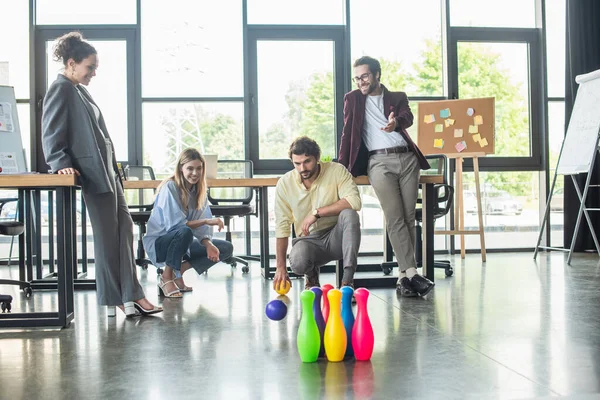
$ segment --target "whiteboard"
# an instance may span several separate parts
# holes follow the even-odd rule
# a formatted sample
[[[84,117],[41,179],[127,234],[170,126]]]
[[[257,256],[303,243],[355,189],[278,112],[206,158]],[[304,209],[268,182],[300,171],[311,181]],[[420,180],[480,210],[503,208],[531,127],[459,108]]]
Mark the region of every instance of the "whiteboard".
[[[14,88],[10,86],[0,86],[0,166],[2,170],[1,174],[12,173],[20,173],[27,172],[18,117]]]
[[[597,149],[598,137],[600,129],[600,70],[583,75],[576,76],[576,81],[579,85],[573,109],[563,144],[557,168],[557,174],[566,175],[570,175],[589,172],[593,160]]]

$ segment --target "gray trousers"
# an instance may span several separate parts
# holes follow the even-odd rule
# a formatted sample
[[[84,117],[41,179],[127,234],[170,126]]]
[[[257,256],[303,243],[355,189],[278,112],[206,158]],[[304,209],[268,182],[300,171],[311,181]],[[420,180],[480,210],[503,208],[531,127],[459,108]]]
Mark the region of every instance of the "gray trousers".
[[[368,165],[368,174],[369,180],[380,202],[386,221],[386,227],[401,273],[409,268],[416,267],[415,256],[415,241],[416,237],[415,226],[415,213],[420,173],[420,168],[417,158],[413,152],[396,154],[377,154],[370,157]]]
[[[115,306],[121,305],[125,302],[137,300],[145,297],[143,290],[137,279],[133,243],[133,223],[125,199],[122,188],[115,178],[110,180],[114,193],[90,194],[82,193],[87,207],[94,235],[95,269],[97,300],[99,305]]]
[[[357,260],[361,236],[359,214],[351,209],[345,209],[339,214],[337,224],[329,230],[312,233],[308,236],[304,236],[293,239],[292,248],[289,255],[290,265],[293,272],[299,275],[318,276],[320,267],[331,261],[343,259],[344,272],[343,277],[343,282],[351,282],[357,267]]]

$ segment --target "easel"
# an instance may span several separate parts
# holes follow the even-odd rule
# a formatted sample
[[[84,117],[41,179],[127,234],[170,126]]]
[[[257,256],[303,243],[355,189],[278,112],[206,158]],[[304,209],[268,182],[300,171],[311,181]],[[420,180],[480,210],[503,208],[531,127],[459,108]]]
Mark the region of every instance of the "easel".
[[[578,75],[575,79],[579,86],[565,137],[562,144],[557,166],[552,183],[541,228],[534,253],[534,261],[539,249],[564,251],[568,253],[567,263],[569,266],[583,215],[585,217],[597,251],[600,255],[600,246],[591,220],[588,211],[600,211],[599,208],[585,207],[589,187],[596,187],[600,185],[590,185],[591,179],[600,142],[600,69],[584,75]],[[556,181],[558,175],[570,175],[580,203],[574,234],[569,249],[544,246],[540,246],[541,239],[545,229],[550,211],[550,205]],[[587,173],[585,185],[582,193],[575,176],[583,173]]]
[[[590,182],[594,167],[596,156],[598,152],[599,138],[597,137],[594,152],[587,175],[583,192],[582,193],[576,179],[577,174],[569,174],[580,202],[579,210],[572,240],[569,249],[546,246],[540,246],[541,241],[550,211],[550,205],[558,173],[558,169],[555,173],[547,202],[543,221],[534,253],[534,260],[536,259],[539,249],[550,250],[554,250],[568,252],[567,265],[570,265],[572,255],[580,227],[582,217],[584,214],[598,254],[600,255],[600,246],[591,220],[588,211],[600,211],[598,208],[590,208],[585,206],[589,187],[598,187],[599,185],[590,185]],[[561,153],[562,156],[562,148]]]
[[[458,153],[445,155],[450,159],[455,159],[456,171],[456,175],[455,196],[456,200],[454,209],[455,215],[455,223],[456,229],[450,230],[443,230],[435,231],[434,234],[445,235],[460,235],[461,260],[465,258],[465,242],[464,235],[479,235],[481,251],[482,262],[486,262],[486,254],[484,232],[482,211],[479,172],[478,158],[486,155],[482,152],[472,152],[470,153]],[[478,220],[478,230],[465,230],[464,225],[463,178],[462,180],[463,170],[463,162],[465,158],[471,158],[473,162],[474,178],[475,182]]]

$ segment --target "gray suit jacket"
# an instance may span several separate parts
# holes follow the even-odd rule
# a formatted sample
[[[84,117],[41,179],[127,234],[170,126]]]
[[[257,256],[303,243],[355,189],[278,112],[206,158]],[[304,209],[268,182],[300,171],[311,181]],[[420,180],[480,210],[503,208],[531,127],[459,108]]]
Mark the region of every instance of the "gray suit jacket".
[[[99,146],[106,146],[97,138],[102,138],[102,132],[110,139],[102,114],[97,122],[92,107],[84,101],[71,81],[60,73],[48,90],[44,99],[42,119],[42,146],[46,162],[53,172],[69,167],[78,169],[81,174],[82,189],[89,193],[105,193],[113,191],[110,182],[110,176],[106,168],[114,168],[117,174],[116,161],[113,154],[112,160],[108,160],[108,166],[105,166]],[[79,88],[84,96],[93,104],[93,101],[87,90],[80,85]]]

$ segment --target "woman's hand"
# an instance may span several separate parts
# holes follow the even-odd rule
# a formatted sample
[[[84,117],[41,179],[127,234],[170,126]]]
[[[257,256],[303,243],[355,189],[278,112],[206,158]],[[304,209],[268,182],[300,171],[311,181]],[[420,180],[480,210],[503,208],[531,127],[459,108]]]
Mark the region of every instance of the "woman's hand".
[[[218,262],[220,253],[218,248],[211,242],[206,240],[205,245],[207,252],[207,258],[212,261],[214,262]]]
[[[223,228],[224,230],[224,224],[222,220],[218,218],[214,218],[207,220],[207,225],[214,226],[218,226],[218,231],[220,232]]]
[[[63,174],[70,175],[74,174],[78,176],[80,176],[80,172],[77,169],[68,167],[70,168],[64,168],[60,170],[58,170],[57,174]]]

